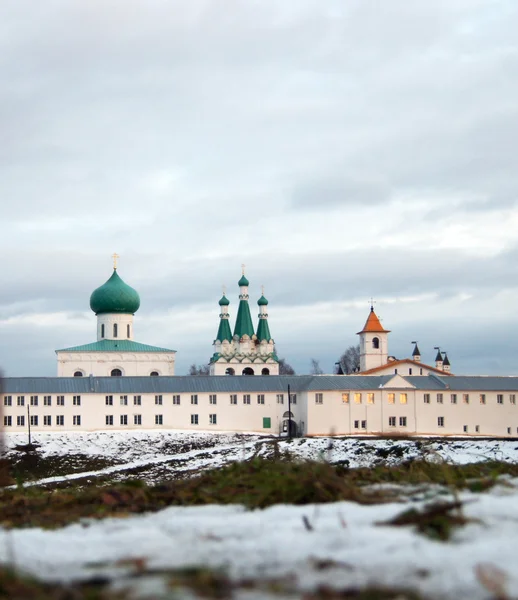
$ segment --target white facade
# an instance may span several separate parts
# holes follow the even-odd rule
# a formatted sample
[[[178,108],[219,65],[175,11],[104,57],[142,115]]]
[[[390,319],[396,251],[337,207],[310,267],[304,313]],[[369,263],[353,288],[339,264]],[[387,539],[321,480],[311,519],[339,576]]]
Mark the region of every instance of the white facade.
[[[119,370],[122,376],[171,376],[175,374],[175,352],[94,352],[75,352],[57,351],[58,377],[89,376],[111,376],[114,370]]]

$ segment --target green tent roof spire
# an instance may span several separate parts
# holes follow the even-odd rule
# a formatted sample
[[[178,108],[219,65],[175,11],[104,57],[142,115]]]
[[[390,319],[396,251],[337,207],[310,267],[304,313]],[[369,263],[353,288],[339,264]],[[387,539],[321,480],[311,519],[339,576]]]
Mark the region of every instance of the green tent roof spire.
[[[239,298],[240,299],[234,331],[234,336],[238,336],[240,338],[247,334],[251,338],[254,334],[254,330],[248,300],[249,298],[248,293],[248,289],[249,282],[244,273],[244,265],[242,265],[243,270],[242,276],[238,283],[239,287],[242,288]]]
[[[259,322],[257,332],[257,337],[259,341],[265,341],[269,342],[272,338],[270,332],[268,321],[268,316],[267,312],[268,301],[264,295],[264,286],[262,286],[262,294],[257,303],[259,307]]]

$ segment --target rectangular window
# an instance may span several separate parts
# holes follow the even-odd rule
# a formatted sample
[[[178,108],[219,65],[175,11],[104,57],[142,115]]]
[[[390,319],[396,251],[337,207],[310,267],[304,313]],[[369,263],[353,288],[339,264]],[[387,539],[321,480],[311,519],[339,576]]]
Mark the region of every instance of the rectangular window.
[[[56,404],[59,406],[65,406],[65,397],[62,395],[56,397]]]
[[[409,368],[409,375],[412,375],[412,368]]]
[[[51,396],[47,395],[45,396],[44,397],[43,402],[44,406],[51,406]]]
[[[113,406],[113,395],[107,395],[105,398],[105,404],[108,406]]]
[[[193,405],[197,405],[198,403],[198,395],[196,394],[192,394],[191,397],[191,404]]]
[[[374,404],[374,393],[368,393],[367,396],[367,404]]]
[[[361,393],[357,392],[355,393],[354,394],[354,402],[357,404],[361,404],[362,402],[362,397]]]
[[[284,395],[282,394],[278,394],[276,395],[277,403],[279,404],[283,404],[284,402]]]
[[[17,405],[19,406],[23,406],[25,405],[25,401],[24,396],[18,396],[17,399]]]
[[[120,398],[120,405],[123,406],[127,406],[128,404],[128,396],[126,395],[121,395]]]
[[[463,394],[463,403],[465,404],[469,404],[469,394]]]
[[[139,406],[143,403],[142,402],[141,395],[135,395],[134,398],[134,405]]]
[[[12,426],[12,417],[10,416],[4,416],[4,426]]]
[[[503,394],[498,394],[497,397],[497,403],[499,404],[503,404]]]
[[[514,405],[516,404],[516,395],[514,394],[510,394],[510,403]]]
[[[452,404],[456,404],[457,402],[457,394],[451,394],[451,402]]]
[[[161,414],[156,414],[155,417],[155,425],[163,425],[163,415]]]
[[[357,429],[358,429],[360,424],[359,420],[355,420],[354,423],[354,428]]]
[[[316,393],[315,396],[315,403],[318,404],[323,404],[323,393]]]
[[[342,403],[347,404],[348,404],[350,400],[350,396],[349,393],[342,393]]]
[[[271,427],[271,418],[269,417],[263,417],[263,429],[270,429]]]
[[[126,415],[120,415],[120,425],[128,425],[128,415],[124,414]]]
[[[400,393],[400,404],[407,404],[408,398],[407,393]]]
[[[251,403],[251,398],[250,394],[246,394],[244,395],[243,396],[243,404],[250,405]]]
[[[388,393],[388,397],[387,397],[389,405],[390,404],[395,404],[395,393]]]
[[[475,432],[479,433],[478,432],[480,431],[479,425],[476,425],[475,428]]]
[[[441,403],[442,405],[443,401],[443,394],[441,393],[437,393],[437,403]]]
[[[468,427],[469,426],[465,425],[463,427],[463,432],[466,433],[468,432]]]
[[[230,404],[233,405],[237,405],[237,394],[230,394]]]
[[[194,425],[198,425],[198,414],[191,414],[191,424]]]
[[[399,420],[399,426],[402,427],[406,427],[407,425],[407,417],[400,417]]]
[[[163,396],[161,395],[155,395],[155,405],[162,405],[163,403]]]
[[[52,424],[52,419],[50,415],[44,415],[43,420],[44,418],[44,425],[47,426],[51,426]]]
[[[424,401],[424,403],[426,403],[430,404],[430,395],[429,393],[425,393],[423,397]]]
[[[507,433],[510,434],[511,434],[511,427],[508,427],[507,429]]]
[[[362,419],[361,424],[362,429],[366,429],[367,427],[367,421]]]
[[[260,404],[264,405],[265,403],[265,398],[264,394],[258,394],[257,397],[257,403]]]
[[[81,415],[74,415],[73,418],[73,425],[76,426],[80,426],[81,424]]]
[[[30,422],[31,426],[38,426],[38,416],[36,415],[31,415],[30,418]]]
[[[113,415],[106,415],[105,418],[105,424],[108,426],[113,426],[114,421],[113,420]]]
[[[209,417],[209,423],[213,425],[216,425],[217,423],[217,415],[215,414],[210,414]]]
[[[480,394],[480,404],[486,404],[486,395],[484,394]]]
[[[212,405],[216,405],[217,403],[217,396],[216,394],[213,394],[209,395],[209,403]]]
[[[444,427],[444,417],[438,417],[438,426],[440,427]]]
[[[173,405],[180,405],[180,395],[173,395]]]
[[[396,418],[395,416],[391,416],[390,418],[389,416],[389,426],[391,427],[395,427],[396,425]]]
[[[17,426],[24,426],[25,424],[25,418],[22,414],[21,416],[17,416]]]
[[[12,406],[12,396],[5,396],[4,399],[4,406]]]
[[[81,397],[79,396],[73,396],[73,405],[76,406],[80,406],[81,404]]]
[[[64,426],[64,415],[57,415],[56,418],[56,425],[59,426]]]
[[[30,405],[33,406],[38,406],[38,396],[30,396]]]
[[[142,415],[140,414],[134,414],[134,425],[142,425]]]
[[[291,395],[291,403],[293,404],[297,404],[297,395],[298,394],[294,393],[292,394]]]

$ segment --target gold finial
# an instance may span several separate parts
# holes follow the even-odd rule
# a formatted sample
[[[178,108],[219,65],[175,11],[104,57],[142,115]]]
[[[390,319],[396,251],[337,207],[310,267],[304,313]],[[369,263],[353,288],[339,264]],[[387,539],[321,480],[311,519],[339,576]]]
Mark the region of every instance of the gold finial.
[[[112,256],[113,262],[113,268],[116,269],[117,269],[117,259],[121,257],[116,253],[115,252]]]
[[[243,264],[241,265],[242,267],[242,274],[244,277],[245,273],[245,266],[247,265]]]

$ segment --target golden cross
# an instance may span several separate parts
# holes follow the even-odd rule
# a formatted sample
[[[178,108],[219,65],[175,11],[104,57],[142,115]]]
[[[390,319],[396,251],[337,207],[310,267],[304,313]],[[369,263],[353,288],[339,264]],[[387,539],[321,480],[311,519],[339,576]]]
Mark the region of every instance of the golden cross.
[[[121,257],[116,253],[115,252],[112,256],[113,262],[113,268],[116,269],[117,269],[117,259]]]
[[[263,286],[262,284],[261,289],[262,296],[264,296],[264,284]]]
[[[222,287],[223,296],[227,295],[226,294],[226,287],[224,284]]]
[[[242,266],[242,275],[245,275],[245,264],[240,265]]]

